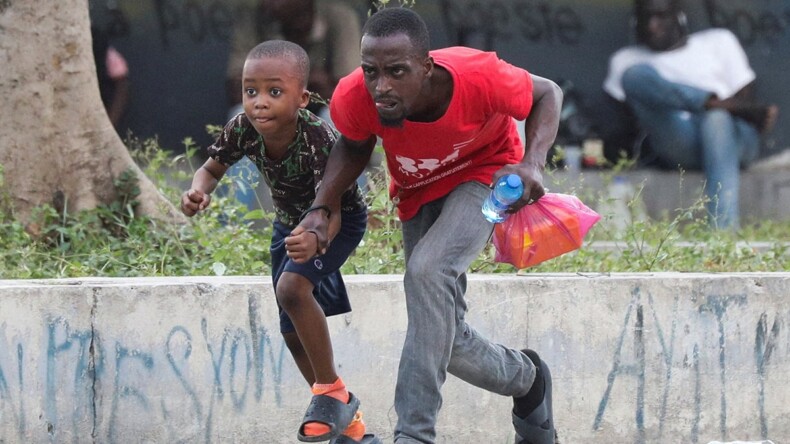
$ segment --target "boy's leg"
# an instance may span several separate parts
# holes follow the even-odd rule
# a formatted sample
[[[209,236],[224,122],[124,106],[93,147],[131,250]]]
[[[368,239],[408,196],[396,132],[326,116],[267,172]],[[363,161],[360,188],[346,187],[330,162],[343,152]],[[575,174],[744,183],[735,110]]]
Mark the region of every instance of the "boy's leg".
[[[408,326],[400,363],[395,398],[395,408],[398,415],[395,437],[397,443],[426,443],[436,441],[435,422],[442,400],[440,391],[449,367],[470,383],[488,390],[508,396],[523,395],[529,390],[534,378],[534,367],[524,354],[490,342],[472,330],[463,319],[466,306],[464,299],[466,270],[485,246],[492,232],[492,225],[484,219],[480,209],[489,188],[477,182],[460,184],[446,197],[425,205],[414,218],[404,222],[403,233],[406,258],[406,272],[404,280],[408,317]]]
[[[366,213],[362,211],[357,213],[344,214],[341,229],[326,254],[317,257],[304,264],[297,264],[288,259],[284,247],[284,238],[292,231],[278,222],[274,222],[271,250],[273,277],[278,304],[283,312],[280,330],[284,333],[296,331],[301,347],[289,345],[289,349],[304,353],[310,361],[315,381],[320,384],[332,384],[337,378],[334,367],[331,343],[325,317],[347,312],[351,309],[339,269],[363,237],[367,220]]]
[[[324,312],[321,307],[313,296],[313,283],[303,276],[292,272],[285,271],[280,277],[275,293],[279,304],[288,316],[293,324],[302,346],[311,364],[316,384],[331,384],[338,379],[334,366],[331,341]]]
[[[314,378],[312,390],[314,396],[299,432],[299,440],[312,441],[329,439],[341,432],[360,439],[365,432],[364,423],[360,420],[351,420],[360,402],[348,392],[344,383],[336,374],[331,341],[325,316],[348,312],[350,308],[346,291],[339,269],[362,238],[366,225],[366,216],[364,212],[356,214],[345,214],[341,229],[326,254],[314,258],[304,264],[296,264],[286,258],[275,284],[277,300],[283,312],[281,319],[281,329],[286,336],[288,330],[295,330],[299,344],[288,345],[307,380],[309,373],[308,364]],[[286,235],[290,231],[276,226],[279,235]]]
[[[286,271],[280,277],[276,293],[279,303],[295,327],[299,345],[288,349],[296,352],[293,357],[306,379],[311,374],[315,376],[315,381],[312,385],[313,400],[299,431],[300,440],[308,441],[328,439],[341,432],[361,437],[366,429],[360,419],[354,422],[356,407],[348,405],[351,400],[351,395],[335,370],[332,345],[323,309],[313,296],[313,284],[306,278],[298,274]],[[336,401],[320,401],[317,405],[315,396],[326,396]],[[333,410],[335,416],[327,416],[327,409]],[[313,416],[312,411],[316,411],[317,415]],[[334,432],[330,424],[334,424]],[[298,354],[301,350],[305,355]]]
[[[314,283],[306,277],[312,275],[307,266],[300,267],[288,259],[283,242],[292,229],[274,221],[270,250],[272,261],[272,277],[281,318],[280,323],[280,330],[301,372],[308,382],[314,383],[319,376],[313,368],[311,356],[311,348],[319,348],[323,345],[324,349],[331,348],[324,311],[313,296]],[[327,370],[323,366],[320,382],[332,378],[335,369]],[[310,325],[304,322],[316,321],[317,330],[311,331]],[[304,338],[300,337],[298,326],[302,326]],[[295,323],[291,314],[297,319]],[[304,273],[299,268],[305,268]]]
[[[294,331],[282,333],[283,338],[300,372],[311,387],[315,382],[315,378],[311,364],[296,332]]]

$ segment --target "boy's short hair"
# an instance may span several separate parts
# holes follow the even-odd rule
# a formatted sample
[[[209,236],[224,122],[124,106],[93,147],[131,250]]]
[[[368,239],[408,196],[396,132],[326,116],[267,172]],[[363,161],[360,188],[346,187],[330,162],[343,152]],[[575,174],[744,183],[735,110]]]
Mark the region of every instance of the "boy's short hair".
[[[413,46],[420,56],[427,56],[430,48],[430,39],[426,24],[420,16],[415,12],[408,8],[402,7],[392,7],[382,9],[369,17],[362,29],[362,34],[374,37],[385,37],[403,33],[407,35]]]
[[[281,40],[269,40],[261,43],[254,47],[247,55],[247,59],[258,59],[267,57],[284,59],[285,58],[291,58],[295,63],[302,86],[306,86],[309,75],[310,67],[310,63],[309,58],[305,50],[300,46],[292,42]]]

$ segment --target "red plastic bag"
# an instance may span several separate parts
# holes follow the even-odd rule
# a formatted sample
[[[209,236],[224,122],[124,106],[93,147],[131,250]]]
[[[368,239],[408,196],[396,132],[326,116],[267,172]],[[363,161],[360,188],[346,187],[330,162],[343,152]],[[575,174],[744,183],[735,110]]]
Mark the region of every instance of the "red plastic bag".
[[[547,193],[535,203],[524,207],[503,222],[495,225],[493,240],[496,250],[495,261],[514,265],[518,268],[527,268],[581,247],[584,237],[592,226],[602,217],[581,202],[576,196],[554,193]]]

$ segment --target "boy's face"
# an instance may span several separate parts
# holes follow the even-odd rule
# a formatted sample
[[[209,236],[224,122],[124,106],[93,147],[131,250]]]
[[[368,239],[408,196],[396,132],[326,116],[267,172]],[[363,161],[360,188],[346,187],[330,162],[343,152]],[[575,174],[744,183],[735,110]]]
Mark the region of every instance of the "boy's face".
[[[293,59],[289,57],[282,58],[276,57],[263,57],[258,59],[247,59],[245,63],[242,76],[243,92],[243,107],[246,115],[256,130],[263,135],[275,136],[287,131],[292,131],[298,116],[298,110],[307,106],[309,102],[309,93],[303,84],[303,80]]]
[[[382,125],[396,127],[401,126],[405,119],[421,111],[421,94],[433,67],[431,59],[417,54],[408,36],[402,33],[384,37],[363,36],[361,43],[361,65],[367,90],[373,99]]]

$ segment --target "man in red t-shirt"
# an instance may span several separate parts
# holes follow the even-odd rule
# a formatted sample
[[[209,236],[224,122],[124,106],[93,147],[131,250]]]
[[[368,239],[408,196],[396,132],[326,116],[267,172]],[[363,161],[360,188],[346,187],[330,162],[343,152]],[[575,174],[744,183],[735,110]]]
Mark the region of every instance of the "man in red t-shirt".
[[[548,150],[557,134],[562,95],[558,85],[500,60],[495,54],[459,47],[429,51],[429,36],[424,21],[409,8],[385,8],[368,18],[361,42],[361,67],[340,81],[330,103],[332,120],[342,135],[333,148],[314,206],[328,211],[310,211],[299,225],[317,234],[320,255],[339,227],[340,197],[362,171],[380,136],[392,180],[390,194],[401,218],[406,262],[404,283],[409,323],[400,363],[395,398],[398,421],[395,430],[395,443],[433,443],[436,439],[435,421],[441,404],[441,388],[448,372],[476,386],[514,398],[513,420],[519,443],[554,444],[555,433],[551,405],[551,377],[546,363],[532,350],[514,350],[489,341],[464,322],[466,271],[488,242],[494,226],[483,217],[480,207],[490,191],[489,185],[505,174],[515,173],[524,181],[525,195],[509,208],[512,212],[545,195],[542,176]],[[521,142],[513,119],[526,119],[526,146]]]

